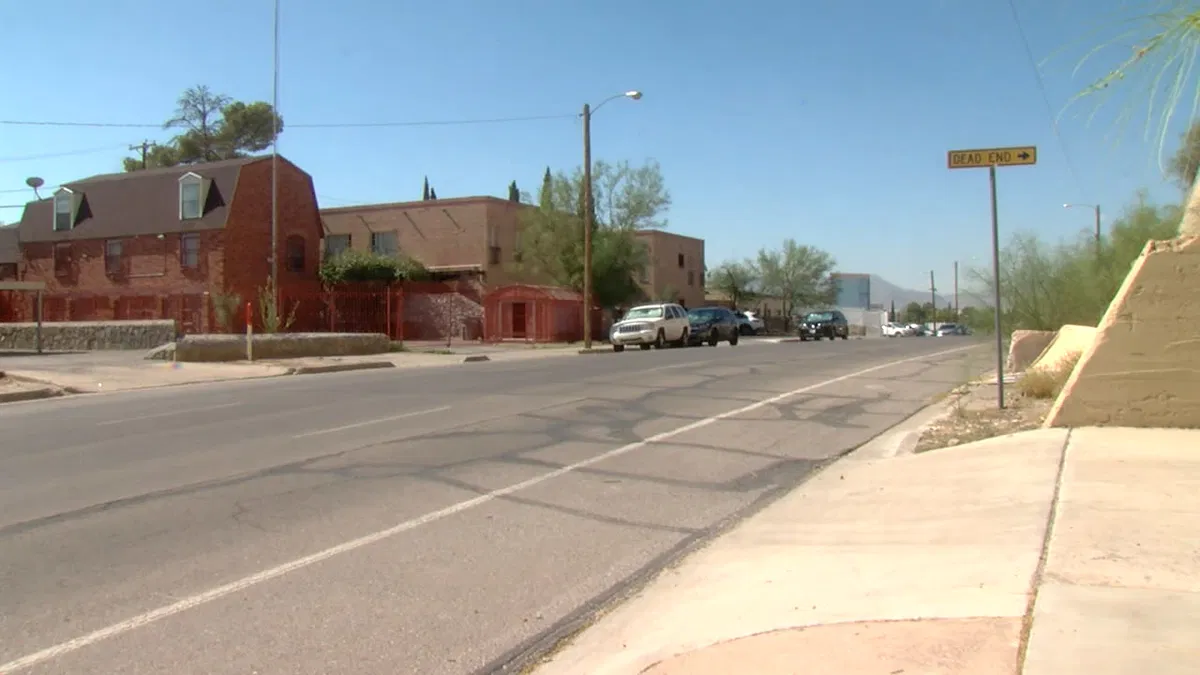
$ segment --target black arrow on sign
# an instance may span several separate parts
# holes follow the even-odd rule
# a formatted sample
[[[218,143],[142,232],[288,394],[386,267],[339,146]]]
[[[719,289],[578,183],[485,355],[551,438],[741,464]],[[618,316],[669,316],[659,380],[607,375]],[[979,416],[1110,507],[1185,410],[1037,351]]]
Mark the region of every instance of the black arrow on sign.
[[[1022,151],[1024,152],[1018,154],[1017,157],[1022,160],[1027,160],[1030,156],[1031,155],[1027,152]]]

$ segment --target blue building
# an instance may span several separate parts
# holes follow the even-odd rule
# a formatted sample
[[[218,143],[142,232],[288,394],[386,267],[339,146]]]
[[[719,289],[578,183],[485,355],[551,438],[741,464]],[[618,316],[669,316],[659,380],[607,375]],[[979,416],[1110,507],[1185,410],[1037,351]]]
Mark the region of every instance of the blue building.
[[[859,273],[833,273],[833,278],[836,284],[837,292],[835,304],[839,308],[871,309],[870,275]]]

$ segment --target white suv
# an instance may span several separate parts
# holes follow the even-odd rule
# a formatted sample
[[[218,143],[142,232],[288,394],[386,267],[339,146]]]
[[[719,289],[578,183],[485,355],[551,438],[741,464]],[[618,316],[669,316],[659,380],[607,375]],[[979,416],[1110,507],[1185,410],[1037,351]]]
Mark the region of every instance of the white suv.
[[[642,305],[631,308],[610,330],[610,341],[615,352],[621,352],[629,345],[638,345],[643,351],[653,347],[661,349],[668,343],[678,346],[686,345],[690,324],[686,311],[682,306],[672,303]]]

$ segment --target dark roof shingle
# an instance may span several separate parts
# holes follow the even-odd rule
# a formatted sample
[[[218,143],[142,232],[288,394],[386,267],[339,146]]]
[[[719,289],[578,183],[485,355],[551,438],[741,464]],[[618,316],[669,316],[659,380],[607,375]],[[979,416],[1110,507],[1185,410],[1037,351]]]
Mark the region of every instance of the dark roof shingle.
[[[42,242],[150,235],[220,229],[225,226],[229,204],[233,198],[241,167],[265,159],[259,156],[201,164],[153,169],[134,172],[98,175],[61,184],[82,197],[80,218],[72,230],[57,232],[53,229],[53,198],[47,198],[27,204],[19,227],[21,242]],[[179,179],[189,172],[213,181],[206,199],[206,211],[200,219],[184,220],[179,219]]]

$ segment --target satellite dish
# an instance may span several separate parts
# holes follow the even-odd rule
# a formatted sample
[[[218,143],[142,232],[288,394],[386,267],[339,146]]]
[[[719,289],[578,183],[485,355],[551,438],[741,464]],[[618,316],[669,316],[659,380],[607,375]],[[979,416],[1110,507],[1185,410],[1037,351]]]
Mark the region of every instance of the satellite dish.
[[[34,190],[36,198],[40,199],[40,195],[37,193],[38,189],[44,185],[45,181],[41,177],[31,176],[26,179],[26,185],[30,187]]]

